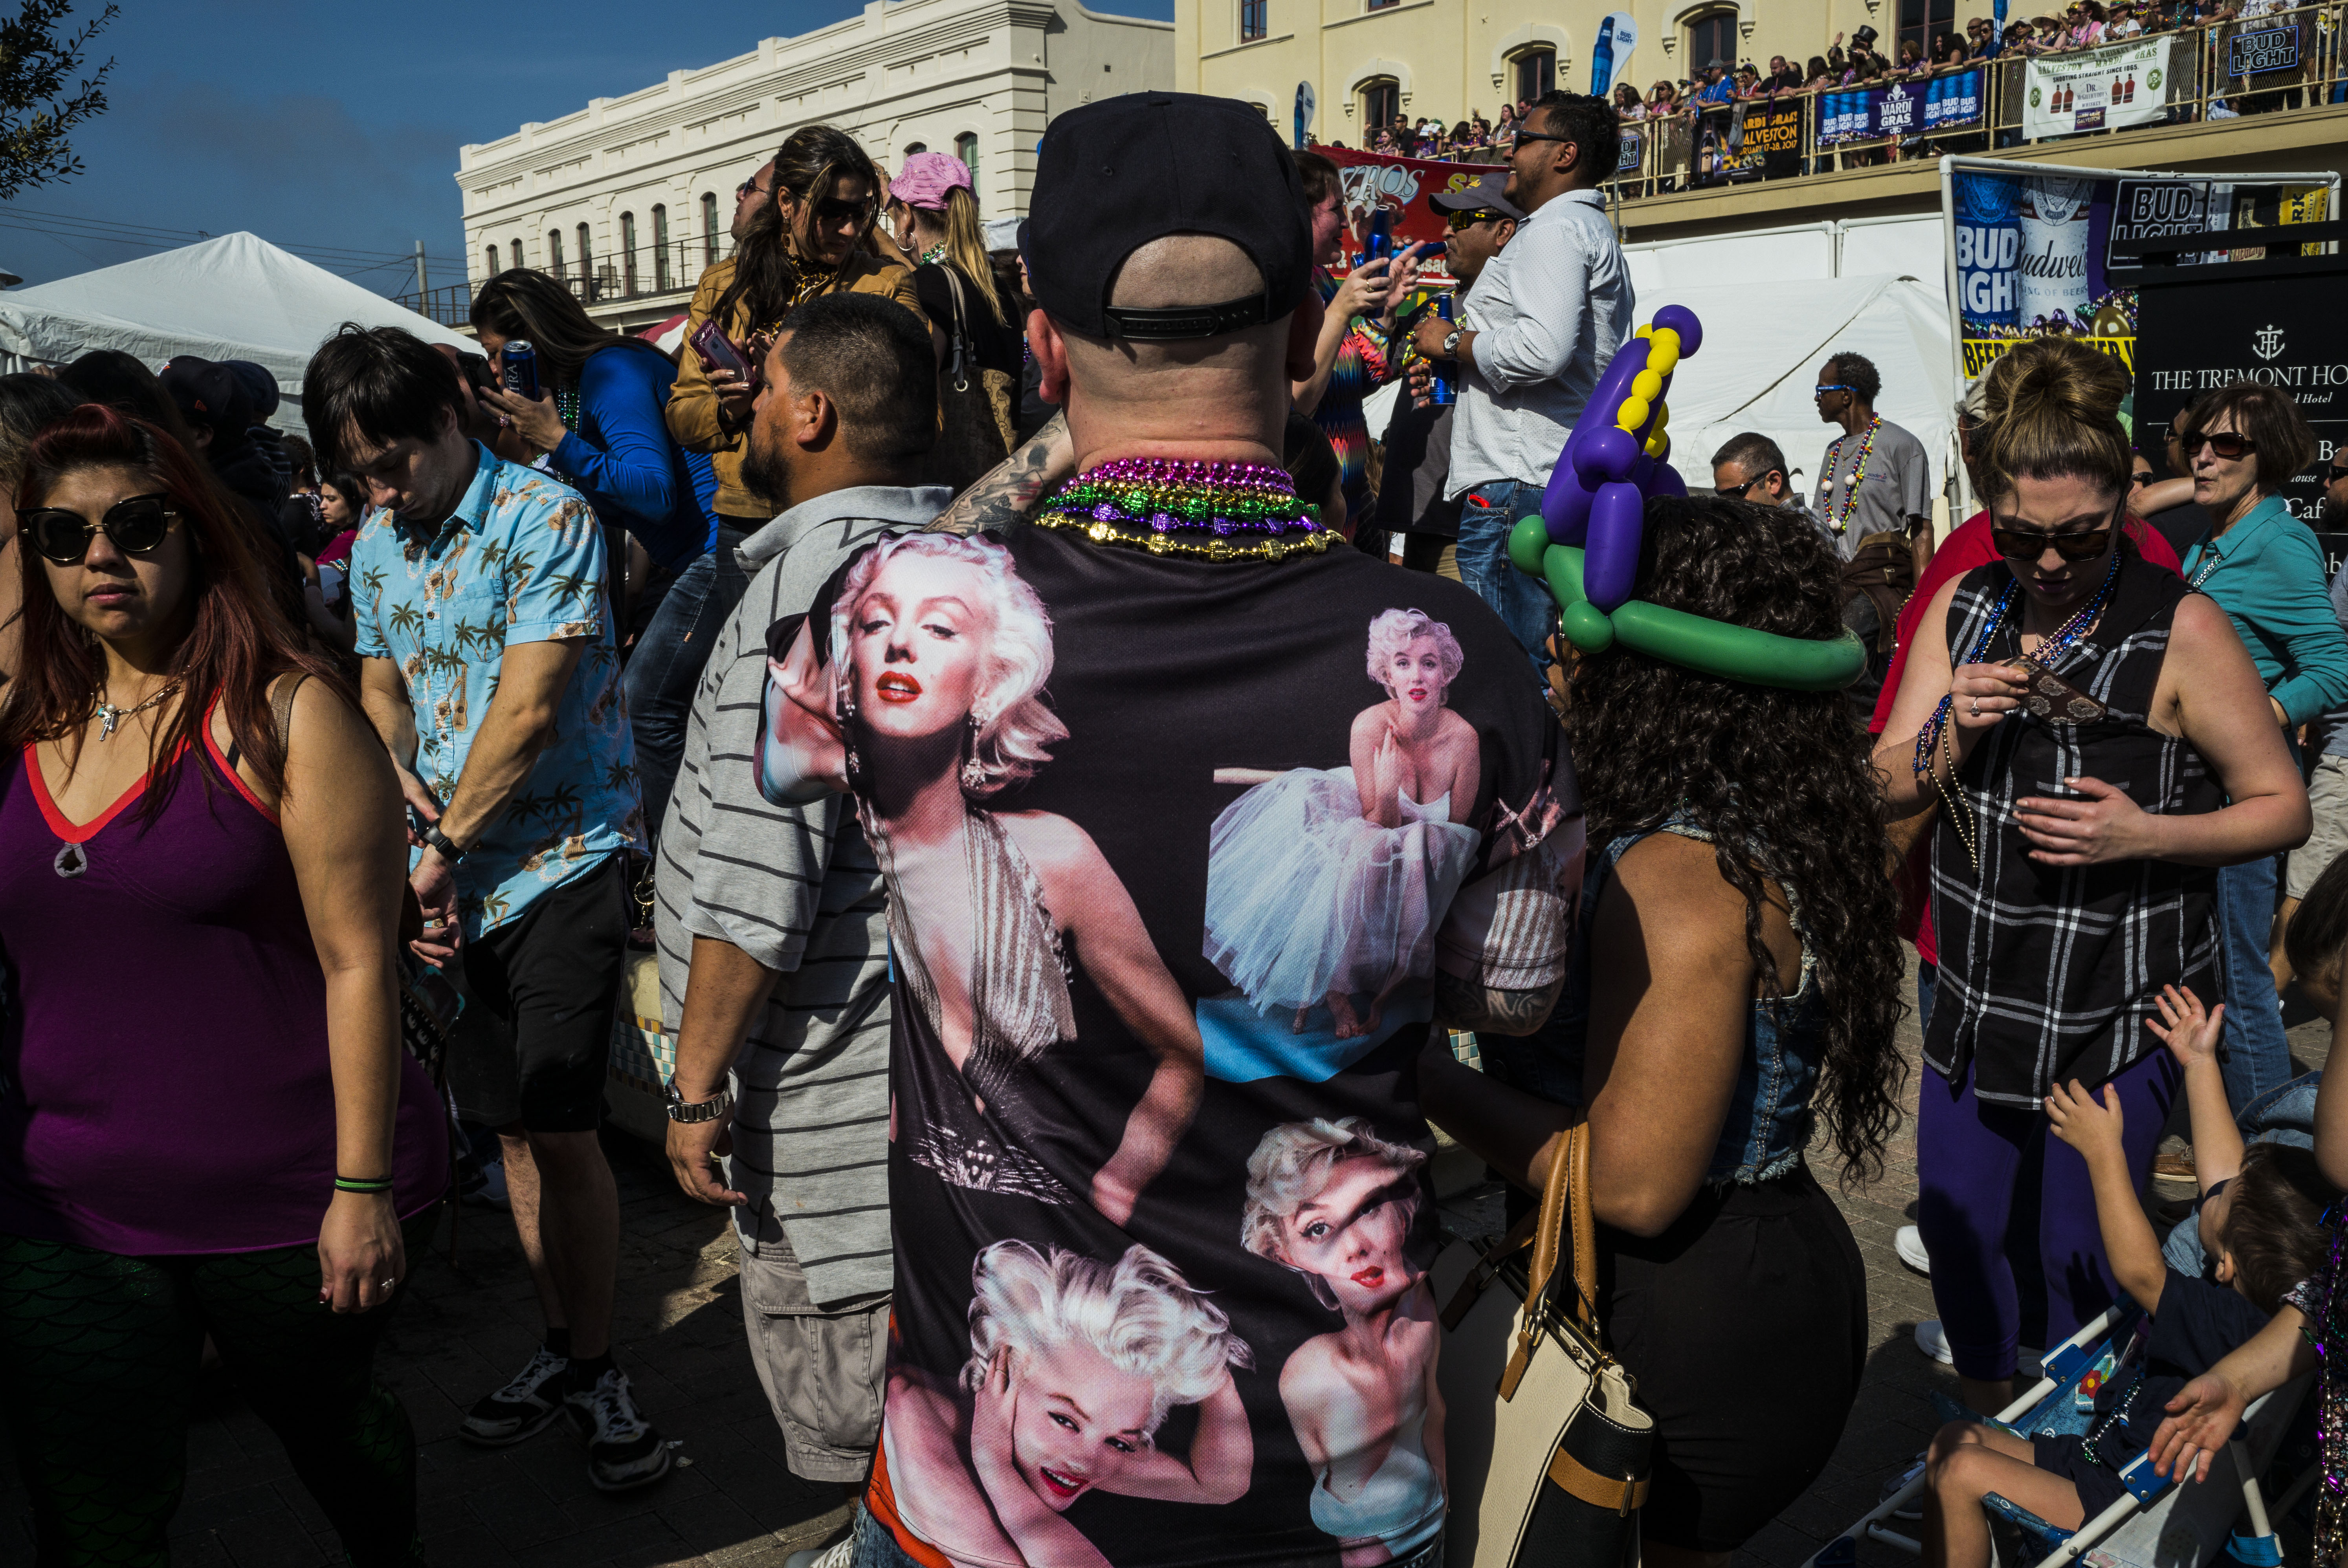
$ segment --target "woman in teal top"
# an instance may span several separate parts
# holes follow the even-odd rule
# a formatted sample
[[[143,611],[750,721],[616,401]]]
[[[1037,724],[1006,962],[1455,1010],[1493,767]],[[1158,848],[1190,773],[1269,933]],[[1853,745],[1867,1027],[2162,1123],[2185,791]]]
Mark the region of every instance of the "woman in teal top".
[[[2202,399],[2177,421],[2194,481],[2194,499],[2213,519],[2212,530],[2186,551],[2184,578],[2226,610],[2267,687],[2277,723],[2289,732],[2348,701],[2348,643],[2329,600],[2323,558],[2312,533],[2293,518],[2278,490],[2314,459],[2316,438],[2287,392],[2239,381]],[[2226,1081],[2230,1103],[2238,1112],[2252,1099],[2290,1081],[2293,1072],[2267,956],[2278,899],[2277,861],[2271,857],[2220,869],[2218,888],[2227,951]]]

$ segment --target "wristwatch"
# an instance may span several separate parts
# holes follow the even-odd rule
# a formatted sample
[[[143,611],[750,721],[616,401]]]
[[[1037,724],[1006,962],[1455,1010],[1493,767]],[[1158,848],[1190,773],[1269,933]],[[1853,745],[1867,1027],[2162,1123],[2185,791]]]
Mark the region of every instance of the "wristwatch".
[[[672,1081],[668,1087],[667,1116],[674,1122],[681,1123],[698,1123],[717,1120],[734,1106],[735,1097],[730,1088],[723,1090],[709,1099],[691,1103],[683,1102]]]
[[[1455,327],[1443,340],[1441,354],[1438,357],[1448,359],[1456,358],[1458,344],[1464,333],[1464,328]]]
[[[421,836],[425,844],[434,849],[452,866],[461,861],[467,852],[441,831],[436,824],[426,827]]]

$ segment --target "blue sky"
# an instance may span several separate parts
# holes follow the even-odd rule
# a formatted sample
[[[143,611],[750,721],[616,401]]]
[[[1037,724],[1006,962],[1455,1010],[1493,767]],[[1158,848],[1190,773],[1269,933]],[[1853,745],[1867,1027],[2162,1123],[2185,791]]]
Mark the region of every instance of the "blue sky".
[[[36,284],[242,228],[285,247],[405,254],[422,238],[429,256],[448,259],[433,285],[460,281],[464,242],[455,171],[459,149],[659,81],[672,69],[700,67],[858,13],[859,0],[576,0],[520,6],[419,0],[385,5],[324,0],[119,0],[122,14],[92,45],[93,63],[113,55],[109,110],[74,138],[86,172],[65,183],[26,191],[0,210],[0,266]],[[371,254],[320,262],[388,294],[410,282],[412,261],[376,266]],[[91,237],[91,221],[158,230],[139,244]],[[1119,0],[1117,11],[1171,18],[1171,0]]]

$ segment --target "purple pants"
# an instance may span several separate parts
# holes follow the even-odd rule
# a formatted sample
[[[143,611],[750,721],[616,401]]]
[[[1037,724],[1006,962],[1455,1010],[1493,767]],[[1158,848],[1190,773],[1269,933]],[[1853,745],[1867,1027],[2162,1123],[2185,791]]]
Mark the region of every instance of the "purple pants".
[[[1955,1082],[1926,1065],[1921,1088],[1918,1131],[1919,1227],[1931,1260],[1931,1288],[1957,1370],[1962,1376],[1991,1382],[2013,1376],[2019,1343],[2058,1344],[2115,1299],[2088,1173],[2081,1154],[2054,1137],[2044,1113],[1980,1102],[1972,1093],[1971,1063]],[[2126,1151],[2139,1192],[2147,1179],[2181,1074],[2167,1050],[2155,1050],[2110,1081],[2119,1091]]]

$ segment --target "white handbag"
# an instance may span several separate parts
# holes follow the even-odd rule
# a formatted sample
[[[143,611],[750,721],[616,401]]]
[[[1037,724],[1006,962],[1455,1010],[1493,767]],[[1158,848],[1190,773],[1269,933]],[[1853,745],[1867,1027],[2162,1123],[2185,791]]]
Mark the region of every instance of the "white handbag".
[[[1540,1210],[1487,1252],[1463,1241],[1446,1248],[1434,1266],[1437,1299],[1445,1303],[1438,1379],[1446,1409],[1444,1426],[1449,1498],[1446,1568],[1627,1568],[1639,1561],[1637,1511],[1646,1497],[1653,1420],[1635,1404],[1633,1380],[1603,1349],[1595,1314],[1596,1239],[1589,1178],[1589,1129],[1578,1121],[1554,1159]]]

